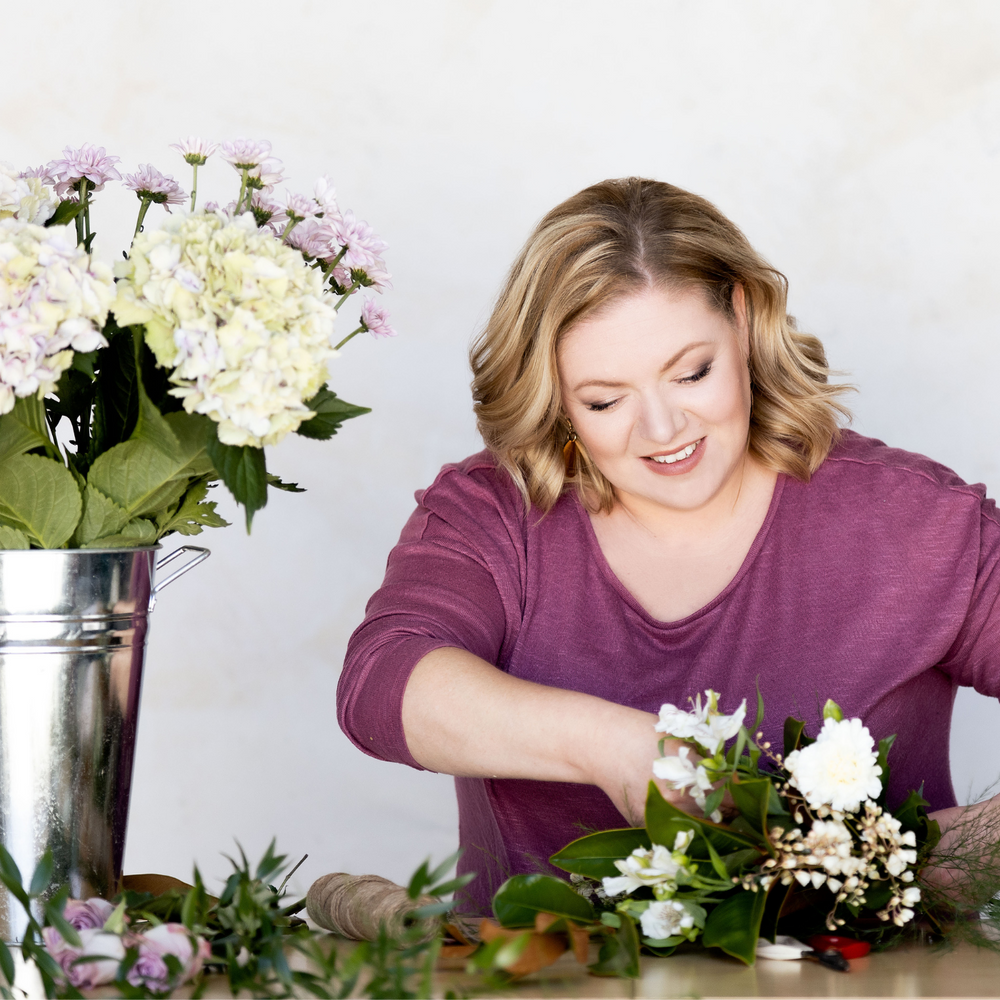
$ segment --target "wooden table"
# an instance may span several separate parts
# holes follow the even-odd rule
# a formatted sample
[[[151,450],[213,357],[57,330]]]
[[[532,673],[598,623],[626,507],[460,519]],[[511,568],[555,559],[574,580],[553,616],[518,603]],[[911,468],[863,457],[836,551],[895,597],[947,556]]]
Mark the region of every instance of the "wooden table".
[[[567,954],[552,966],[522,980],[504,993],[483,994],[475,989],[476,980],[461,973],[439,973],[436,993],[441,997],[449,987],[479,997],[486,995],[519,998],[551,997],[626,998],[757,997],[1000,997],[1000,954],[961,943],[952,948],[910,945],[851,961],[850,972],[835,972],[810,961],[780,961],[760,959],[751,969],[736,960],[714,954],[699,953],[660,958],[642,957],[642,979],[626,980],[591,976]]]

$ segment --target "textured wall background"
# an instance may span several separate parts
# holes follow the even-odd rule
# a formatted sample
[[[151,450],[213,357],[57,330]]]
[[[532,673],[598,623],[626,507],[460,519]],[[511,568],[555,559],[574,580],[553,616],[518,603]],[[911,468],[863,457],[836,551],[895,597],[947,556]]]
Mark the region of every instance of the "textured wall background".
[[[377,762],[358,754],[336,728],[333,697],[343,650],[419,489],[443,464],[479,449],[470,411],[465,353],[521,240],[544,211],[588,182],[629,172],[669,180],[713,199],[790,279],[792,310],[859,388],[856,428],[944,461],[966,478],[1000,490],[997,377],[1000,367],[995,271],[1000,254],[1000,6],[988,0],[814,0],[621,0],[613,6],[593,0],[397,0],[349,4],[340,0],[286,0],[276,12],[263,3],[50,3],[43,18],[30,4],[5,9],[0,84],[0,157],[21,166],[47,161],[65,145],[93,141],[120,156],[128,170],[150,160],[188,185],[187,167],[166,145],[184,135],[269,138],[297,190],[329,171],[341,197],[386,238],[396,289],[387,299],[401,336],[389,344],[357,339],[336,363],[332,384],[343,397],[375,408],[326,445],[292,437],[273,452],[273,470],[308,487],[306,495],[274,495],[248,539],[239,527],[200,536],[214,556],[163,595],[153,619],[126,870],[188,874],[194,858],[208,875],[223,874],[233,835],[255,853],[276,833],[282,849],[312,855],[295,879],[301,888],[326,870],[374,871],[401,879],[429,852],[440,858],[457,840],[450,779]],[[959,796],[983,790],[998,774],[996,704],[963,691],[957,711],[952,759]],[[96,200],[98,244],[109,258],[127,244],[137,204],[130,192],[108,190]],[[213,160],[201,176],[201,197],[233,197],[234,172]]]

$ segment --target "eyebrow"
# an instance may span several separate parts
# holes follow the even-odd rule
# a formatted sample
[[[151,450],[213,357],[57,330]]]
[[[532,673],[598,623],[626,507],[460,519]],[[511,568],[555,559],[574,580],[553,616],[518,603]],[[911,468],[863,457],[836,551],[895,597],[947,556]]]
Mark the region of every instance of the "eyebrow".
[[[711,345],[712,341],[699,341],[687,345],[673,355],[661,368],[661,375],[675,366],[687,353],[699,347]],[[627,384],[622,382],[597,379],[583,381],[576,385],[572,391],[577,392],[587,387],[619,388]]]

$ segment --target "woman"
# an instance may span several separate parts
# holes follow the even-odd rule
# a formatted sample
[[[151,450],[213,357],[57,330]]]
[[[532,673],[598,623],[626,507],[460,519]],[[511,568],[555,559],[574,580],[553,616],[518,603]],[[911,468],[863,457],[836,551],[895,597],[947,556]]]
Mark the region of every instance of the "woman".
[[[737,228],[705,200],[663,183],[627,178],[591,186],[547,214],[528,241],[472,354],[477,417],[487,450],[443,471],[419,500],[349,649],[339,693],[340,723],[357,746],[374,756],[457,775],[463,869],[481,873],[470,887],[473,905],[487,911],[491,894],[508,874],[547,869],[547,856],[584,831],[639,823],[657,744],[654,714],[665,701],[681,706],[707,687],[721,692],[720,710],[732,711],[759,686],[766,704],[765,738],[780,745],[780,725],[792,713],[817,729],[828,696],[866,723],[876,738],[896,732],[889,803],[922,784],[933,809],[955,807],[946,751],[956,685],[1000,695],[1000,523],[993,503],[941,465],[838,428],[842,387],[830,385],[822,346],[786,316],[786,281],[757,255]],[[663,789],[682,808],[698,809],[683,793]]]

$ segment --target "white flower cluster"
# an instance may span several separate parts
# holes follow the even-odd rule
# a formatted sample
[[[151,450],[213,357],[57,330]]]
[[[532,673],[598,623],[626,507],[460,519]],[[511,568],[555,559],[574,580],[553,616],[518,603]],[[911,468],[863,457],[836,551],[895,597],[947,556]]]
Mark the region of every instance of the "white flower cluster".
[[[718,694],[708,689],[703,707],[700,693],[694,703],[694,712],[685,712],[671,704],[663,704],[655,730],[673,738],[691,741],[703,750],[710,760],[690,758],[690,747],[681,747],[676,755],[663,756],[653,762],[653,772],[655,776],[671,783],[675,791],[689,789],[692,797],[704,811],[707,795],[713,787],[713,759],[719,755],[726,741],[738,734],[746,713],[746,699],[731,716],[718,713]],[[723,816],[719,810],[714,810],[710,818],[715,822],[721,822]]]
[[[206,414],[219,423],[218,438],[227,445],[272,445],[313,415],[303,401],[313,397],[327,378],[327,361],[336,354],[331,345],[335,316],[332,294],[323,290],[323,273],[306,265],[300,252],[286,245],[267,231],[259,231],[250,213],[232,219],[220,212],[169,217],[161,229],[137,235],[128,261],[115,268],[120,280],[114,311],[119,324],[145,323],[146,339],[159,364],[172,370],[173,394],[183,399],[186,411]]]
[[[679,880],[684,881],[694,872],[686,853],[694,837],[694,832],[690,830],[677,833],[672,851],[661,845],[653,844],[651,849],[637,848],[627,859],[615,861],[615,865],[623,875],[615,877],[605,877],[602,881],[604,892],[608,897],[632,893],[643,887],[651,888],[656,899],[669,899],[678,889]]]
[[[698,932],[695,917],[691,910],[680,901],[676,900],[657,901],[651,903],[640,915],[640,921],[643,933],[647,938],[659,940],[680,936],[693,940]]]
[[[42,225],[52,217],[58,205],[58,199],[50,188],[45,185],[40,177],[22,176],[9,164],[0,161],[0,220],[13,218],[38,225]]]
[[[14,217],[0,218],[0,415],[13,409],[16,398],[52,392],[62,372],[72,364],[73,351],[88,352],[108,344],[100,332],[115,294],[111,268],[94,261],[77,245],[75,233],[64,225],[47,228]]]

